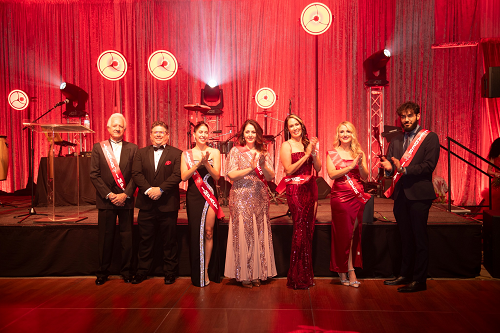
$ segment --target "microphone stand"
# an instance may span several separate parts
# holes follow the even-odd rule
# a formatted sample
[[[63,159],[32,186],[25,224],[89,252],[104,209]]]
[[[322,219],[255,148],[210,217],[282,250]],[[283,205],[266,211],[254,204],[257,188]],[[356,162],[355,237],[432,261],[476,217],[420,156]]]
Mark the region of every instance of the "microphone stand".
[[[20,224],[26,219],[33,215],[40,215],[47,216],[48,214],[37,213],[34,207],[34,160],[33,137],[33,129],[27,126],[22,129],[25,130],[29,128],[28,140],[29,160],[29,173],[28,184],[31,188],[31,205],[29,210],[27,214],[18,215],[13,217],[16,218],[25,217],[16,223]],[[58,103],[53,107],[39,117],[32,122],[35,123],[44,116],[57,107],[58,107],[69,102],[67,98],[66,100]],[[32,97],[32,101],[36,101],[36,97]],[[28,119],[30,116],[28,113]]]

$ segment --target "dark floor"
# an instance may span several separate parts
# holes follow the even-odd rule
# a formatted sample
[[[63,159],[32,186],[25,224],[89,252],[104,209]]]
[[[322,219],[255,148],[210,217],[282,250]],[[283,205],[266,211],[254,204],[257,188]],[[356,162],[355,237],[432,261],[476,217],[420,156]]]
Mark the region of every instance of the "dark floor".
[[[438,280],[428,281],[428,291],[409,294],[397,293],[396,287],[384,286],[382,280],[363,280],[359,289],[340,285],[338,279],[315,279],[316,285],[308,290],[291,290],[286,287],[286,279],[276,279],[253,289],[243,288],[232,280],[225,279],[221,284],[212,283],[204,288],[193,287],[189,278],[179,278],[174,285],[165,286],[162,278],[152,278],[138,285],[126,284],[117,277],[100,286],[95,286],[93,277],[74,277],[70,278],[0,278],[0,332],[219,332],[497,332],[500,325],[500,281],[495,279],[449,280]]]

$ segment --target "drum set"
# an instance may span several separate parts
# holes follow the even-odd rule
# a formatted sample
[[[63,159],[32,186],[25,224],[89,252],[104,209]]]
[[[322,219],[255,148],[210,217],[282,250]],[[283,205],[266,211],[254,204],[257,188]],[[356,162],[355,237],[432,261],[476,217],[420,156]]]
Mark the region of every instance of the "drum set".
[[[208,125],[211,136],[209,140],[208,146],[219,150],[221,154],[221,164],[222,168],[221,173],[225,174],[225,157],[236,144],[238,132],[236,126],[232,124],[225,126],[227,132],[223,133],[220,123],[220,118],[223,112],[223,110],[213,109],[208,106],[196,103],[184,105],[185,109],[195,113],[195,117],[189,117],[198,123],[198,114],[200,113],[204,122]],[[228,195],[231,185],[224,177],[220,177],[217,187],[219,195],[219,201],[221,205],[228,205]],[[263,135],[265,141],[270,145],[268,151],[271,158],[274,169],[276,169],[274,154],[276,150],[276,139],[282,132],[282,131],[276,135]],[[187,149],[191,149],[197,144],[193,142],[192,129],[195,125],[190,121],[189,129],[187,133],[188,137]],[[270,111],[265,109],[261,112],[256,113],[264,116],[264,134],[267,130],[267,118],[276,119],[269,116]],[[271,202],[277,203],[282,202],[268,186]],[[215,126],[211,126],[212,122],[207,119],[215,115]]]

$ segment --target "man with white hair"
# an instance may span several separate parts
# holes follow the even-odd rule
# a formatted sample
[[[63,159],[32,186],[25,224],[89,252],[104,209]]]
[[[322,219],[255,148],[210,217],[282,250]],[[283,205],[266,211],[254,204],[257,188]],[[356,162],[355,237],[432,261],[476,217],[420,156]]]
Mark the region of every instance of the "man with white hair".
[[[132,279],[131,265],[132,253],[132,231],[134,208],[134,194],[136,186],[132,179],[132,166],[134,157],[138,148],[136,144],[124,141],[123,137],[126,127],[126,121],[123,115],[119,113],[113,113],[108,120],[107,127],[110,139],[94,144],[91,155],[91,165],[90,178],[96,190],[96,205],[98,209],[98,221],[99,237],[98,241],[99,251],[99,268],[96,275],[96,285],[103,285],[107,280],[110,273],[116,222],[118,216],[121,245],[121,267],[120,272],[125,283],[130,283]]]

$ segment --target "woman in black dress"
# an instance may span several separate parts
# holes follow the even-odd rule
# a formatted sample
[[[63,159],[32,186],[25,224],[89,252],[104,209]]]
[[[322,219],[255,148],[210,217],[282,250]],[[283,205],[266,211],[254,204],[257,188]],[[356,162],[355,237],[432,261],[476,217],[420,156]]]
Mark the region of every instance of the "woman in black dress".
[[[221,161],[220,152],[216,149],[207,146],[209,128],[203,121],[194,126],[194,137],[196,144],[194,148],[183,152],[181,159],[181,177],[183,181],[188,180],[188,187],[186,195],[186,204],[190,237],[190,250],[191,278],[193,285],[201,287],[207,286],[212,281],[221,282],[220,265],[217,253],[217,237],[218,216],[222,217],[217,200],[215,183],[220,177]]]

